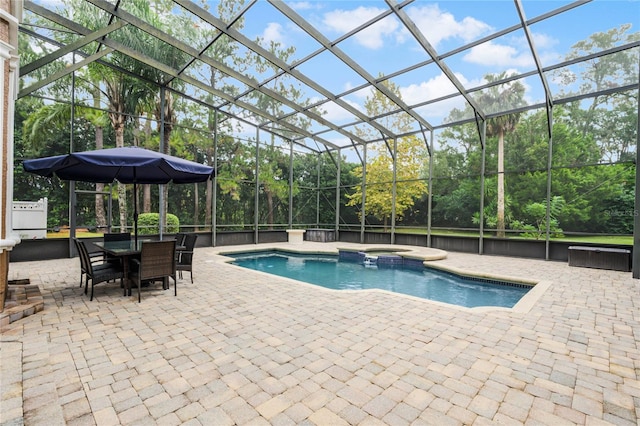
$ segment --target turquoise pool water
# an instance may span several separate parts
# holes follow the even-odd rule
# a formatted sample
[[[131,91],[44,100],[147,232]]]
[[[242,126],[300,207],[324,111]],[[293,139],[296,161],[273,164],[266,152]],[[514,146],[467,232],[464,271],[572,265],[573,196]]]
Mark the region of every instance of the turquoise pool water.
[[[362,262],[339,260],[338,256],[312,255],[300,255],[275,251],[271,252],[236,253],[228,255],[236,260],[232,264],[321,286],[331,289],[343,290],[381,289],[451,304],[468,307],[490,306],[513,307],[528,291],[531,287],[517,284],[490,282],[489,280],[469,279],[452,274],[428,268],[402,267],[365,266]]]

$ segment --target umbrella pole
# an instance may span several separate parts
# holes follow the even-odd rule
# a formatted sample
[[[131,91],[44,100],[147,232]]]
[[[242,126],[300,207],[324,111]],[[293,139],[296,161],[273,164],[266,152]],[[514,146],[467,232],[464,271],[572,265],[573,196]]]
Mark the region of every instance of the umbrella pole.
[[[137,183],[134,183],[133,191],[134,191],[133,197],[134,207],[134,233],[135,247],[137,250],[138,244],[138,222],[137,191]]]

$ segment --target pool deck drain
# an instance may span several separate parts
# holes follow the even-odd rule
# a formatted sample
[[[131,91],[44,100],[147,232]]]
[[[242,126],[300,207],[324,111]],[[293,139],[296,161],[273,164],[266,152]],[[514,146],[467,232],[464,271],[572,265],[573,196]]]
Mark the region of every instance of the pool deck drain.
[[[45,304],[44,310],[9,324],[0,337],[0,368],[2,388],[0,423],[40,425],[59,424],[313,424],[317,425],[362,424],[596,424],[637,425],[640,414],[639,285],[630,273],[570,267],[565,263],[454,253],[436,262],[448,267],[524,278],[536,277],[550,284],[528,311],[459,309],[446,305],[378,292],[360,293],[332,292],[252,272],[225,263],[226,257],[216,254],[225,248],[196,248],[193,285],[188,279],[178,281],[178,295],[150,287],[140,305],[135,297],[122,297],[118,285],[96,287],[96,296],[91,303],[78,286],[79,264],[77,258],[10,264],[10,278],[25,277],[40,288]],[[295,246],[326,251],[345,243],[302,243]]]

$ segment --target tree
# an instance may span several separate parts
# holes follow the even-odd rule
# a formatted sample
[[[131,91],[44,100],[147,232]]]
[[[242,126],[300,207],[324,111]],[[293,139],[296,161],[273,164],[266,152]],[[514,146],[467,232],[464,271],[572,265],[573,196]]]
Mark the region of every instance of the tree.
[[[30,145],[33,150],[40,150],[59,134],[60,130],[70,125],[71,119],[71,104],[56,103],[43,105],[26,119],[23,124],[23,142]],[[89,108],[82,106],[76,106],[74,113],[75,120],[74,124],[74,132],[81,120],[90,123],[94,126],[95,144],[95,149],[103,149],[103,128],[106,123],[106,116],[97,109]],[[95,184],[96,193],[94,202],[96,226],[100,229],[106,228],[106,218],[102,194],[97,194],[104,191],[104,184]]]
[[[386,229],[394,207],[392,199],[394,180],[394,167],[393,160],[395,156],[395,175],[396,193],[395,212],[397,220],[401,220],[405,212],[413,207],[416,201],[427,189],[422,174],[425,165],[423,160],[426,156],[426,147],[423,141],[415,136],[397,138],[397,149],[393,149],[395,141],[387,139],[383,143],[373,144],[373,155],[367,158],[366,176],[364,176],[366,190],[365,211],[382,221]],[[398,107],[382,95],[379,91],[375,91],[372,95],[368,97],[364,105],[369,116],[379,116]],[[386,128],[390,129],[399,134],[406,132],[411,129],[410,117],[401,114],[387,116],[381,120]],[[356,206],[360,204],[362,199],[362,190],[360,186],[355,186],[353,192],[347,196],[349,200],[346,206]],[[390,91],[401,97],[399,88],[392,82],[387,79],[384,83]],[[350,172],[356,176],[362,176],[363,166],[357,166]],[[359,136],[367,137],[366,131],[362,129],[356,129]]]
[[[513,221],[512,226],[517,229],[523,231],[522,236],[538,239],[542,238],[546,233],[547,213],[547,207],[546,202],[535,202],[527,204],[524,209],[527,216],[524,222],[518,221]],[[549,227],[552,237],[558,238],[563,236],[559,223],[558,218],[566,202],[562,196],[555,196],[550,201]]]
[[[424,164],[422,159],[425,155],[425,149],[423,141],[416,137],[411,136],[399,139],[395,153],[396,159],[396,175],[395,208],[396,220],[401,221],[406,211],[412,208],[419,197],[426,192],[426,185],[421,175]],[[385,231],[392,215],[393,205],[393,160],[385,144],[378,144],[373,158],[367,162],[365,181],[366,188],[365,211],[383,222]],[[348,206],[357,206],[361,201],[362,197],[361,186],[356,186],[354,192],[348,195]],[[357,176],[362,176],[363,166],[356,166],[351,173]]]
[[[269,143],[261,148],[261,157],[258,180],[266,198],[267,212],[266,220],[270,230],[274,225],[275,200],[286,200],[291,190],[294,196],[298,190],[297,185],[289,186],[288,171],[288,154],[284,154],[281,147],[276,146],[276,135],[271,132]],[[284,107],[280,101],[266,94],[256,90],[251,93],[255,100],[256,106],[261,110],[273,116],[280,116],[285,112]],[[307,103],[302,100],[302,92],[285,78],[280,77],[275,80],[274,91],[286,98],[303,105]],[[295,46],[284,47],[281,43],[271,40],[268,44],[267,50],[273,55],[286,63],[295,52]],[[265,73],[269,71],[278,74],[279,68],[259,55],[254,57],[254,66],[257,73]],[[307,128],[310,124],[308,119],[301,115],[297,115],[290,119],[302,128]],[[276,129],[285,136],[295,137],[300,135],[291,134],[287,129]],[[255,41],[259,44],[265,44],[265,40],[260,37]]]
[[[630,92],[604,92],[585,100],[586,108],[581,107],[580,102],[571,102],[570,109],[576,123],[583,135],[593,135],[600,146],[602,158],[607,161],[632,160],[634,153],[630,152],[637,129],[637,89],[633,88]],[[575,67],[569,67],[556,71],[555,75],[564,87],[560,93],[560,97],[570,97],[576,95],[593,94],[623,85],[637,85],[639,69],[636,49],[630,49],[603,56],[596,56],[582,62],[577,63]],[[624,44],[640,41],[640,32],[631,33],[632,24],[625,24],[607,31],[594,33],[586,39],[575,43],[565,59],[569,61],[609,49]],[[575,68],[582,72],[574,72]]]
[[[126,125],[130,122],[132,117],[138,112],[140,103],[146,103],[155,91],[154,87],[133,75],[146,76],[152,68],[118,52],[113,52],[109,58],[113,64],[130,71],[132,75],[126,74],[107,67],[96,62],[90,63],[87,68],[88,73],[87,84],[93,85],[92,91],[100,91],[108,103],[108,117],[115,134],[115,143],[117,147],[124,146],[124,137]],[[96,22],[102,22],[105,14],[97,8],[87,5],[85,1],[75,0],[70,0],[68,6],[62,10],[69,14],[73,14],[72,19],[79,24],[92,29]],[[137,44],[140,50],[145,51],[144,45],[149,38],[132,28],[125,27],[111,35],[114,39],[126,45]],[[126,189],[124,184],[118,183],[118,199],[121,231],[125,229],[127,224],[127,212]],[[152,12],[147,1],[143,0],[132,0],[128,6],[128,10],[134,10],[137,16],[152,20]],[[69,42],[66,35],[62,33],[61,37],[64,41]]]
[[[347,192],[341,188],[351,188],[362,180],[351,172],[358,164],[348,162],[345,156],[338,159],[336,153],[310,153],[294,155],[294,180],[300,190],[294,198],[294,223],[317,223],[316,226],[327,226],[336,222],[336,186],[341,185],[339,202],[342,207],[348,203]],[[343,223],[357,223],[357,216],[352,209],[341,208],[339,220]],[[337,182],[337,164],[340,160],[341,182]],[[320,206],[318,210],[316,201],[318,196]]]
[[[31,117],[44,106],[44,102],[36,97],[26,97],[16,102],[15,119],[15,143],[14,150],[16,161],[14,165],[14,194],[22,201],[35,201],[44,197],[48,198],[49,210],[47,220],[47,227],[59,226],[67,223],[69,216],[68,205],[68,182],[58,179],[44,180],[34,174],[25,172],[22,166],[22,159],[42,157],[57,152],[65,152],[69,145],[69,125],[59,128],[51,126],[45,128],[55,130],[46,141],[46,146],[32,143],[22,135],[25,129],[24,122]],[[32,126],[26,126],[27,130]]]
[[[220,36],[219,30],[204,26],[194,32],[194,45],[201,45],[201,40],[209,41],[216,40],[206,51],[204,55],[213,61],[225,64],[231,63],[236,70],[242,73],[246,70],[247,57],[238,54],[239,44],[225,35]],[[220,152],[215,153],[215,144],[210,143],[214,135],[218,135],[218,148],[232,137],[233,129],[231,120],[220,120],[215,110],[209,108],[202,119],[201,127],[209,130],[208,137],[199,138],[199,142],[196,148],[202,153],[204,162],[218,169],[218,165],[213,163],[215,157],[221,158]],[[227,83],[228,75],[218,69],[215,65],[210,64],[195,70],[203,72],[198,76],[201,81],[208,81],[211,88],[236,96],[239,88],[233,83]],[[220,1],[217,5],[217,17],[226,22],[233,22],[233,28],[240,31],[244,26],[244,16],[237,17],[245,4],[245,0],[235,0],[233,1]],[[221,175],[217,172],[219,188],[222,194],[231,195],[232,199],[236,199],[236,191],[240,184],[243,174],[236,175],[232,174],[221,180]],[[205,191],[205,224],[212,224],[213,180],[207,180]],[[204,92],[199,95],[208,103],[215,104],[214,95],[209,92]],[[189,114],[190,119],[197,116],[194,122],[200,121],[200,114]],[[196,108],[187,108],[191,111]],[[237,179],[233,184],[230,182]]]
[[[520,118],[521,113],[510,113],[492,118],[487,121],[487,136],[498,136],[497,165],[497,213],[496,228],[498,237],[505,238],[505,217],[504,140],[505,134],[514,130]],[[525,105],[524,97],[525,87],[519,82],[508,82],[492,86],[480,96],[479,103],[487,114],[498,113],[518,108]],[[491,83],[501,81],[508,77],[505,71],[499,75],[486,75],[484,79]]]

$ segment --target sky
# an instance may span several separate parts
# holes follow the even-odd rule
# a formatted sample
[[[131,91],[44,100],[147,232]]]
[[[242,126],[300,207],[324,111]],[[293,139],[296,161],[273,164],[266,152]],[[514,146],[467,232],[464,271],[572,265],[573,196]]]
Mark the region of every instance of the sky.
[[[514,2],[505,0],[483,2],[473,1],[443,1],[435,2],[418,0],[405,8],[409,16],[439,54],[443,54],[519,23],[519,17]],[[575,43],[587,39],[595,32],[604,32],[624,24],[632,24],[632,32],[640,31],[640,2],[596,0],[555,17],[531,25],[532,37],[543,67],[562,61]],[[385,19],[345,40],[336,45],[353,58],[370,74],[376,77],[381,74],[388,75],[425,60],[429,57],[394,15]],[[503,71],[519,73],[535,70],[535,63],[528,46],[524,32],[515,31],[447,58],[445,63],[467,89],[482,84],[484,75]],[[369,0],[352,0],[348,1],[314,1],[288,2],[286,3],[329,40],[333,42],[360,25],[389,9],[385,2]],[[285,46],[295,46],[297,59],[302,59],[320,47],[303,30],[291,22],[267,2],[261,1],[247,13],[243,33],[250,38],[260,37],[278,42]],[[410,105],[449,94],[455,90],[437,66],[422,68],[391,80],[399,87],[403,100]],[[362,84],[364,80],[339,61],[327,54],[323,54],[300,66],[299,70],[335,93],[340,93]],[[556,1],[531,1],[523,0],[525,19],[530,20],[571,3]],[[527,89],[526,98],[529,103],[544,103],[544,95],[539,77],[530,77],[523,81]],[[434,124],[440,124],[447,114],[452,103],[446,108],[424,108],[420,111]],[[362,91],[346,97],[349,102],[361,109],[365,97],[370,93]],[[350,115],[340,108],[327,110],[329,118],[340,121],[342,113],[348,121]]]
[[[403,9],[429,43],[462,85],[468,89],[485,84],[484,75],[504,72],[520,74],[536,70],[536,65],[523,30],[507,31],[500,37],[461,51],[455,50],[516,25],[521,21],[514,2],[507,0],[479,1],[438,1],[416,0]],[[372,77],[387,76],[428,60],[429,56],[394,13],[345,39],[345,34],[388,11],[390,7],[382,0],[285,1],[290,7],[328,41],[354,60],[356,64]],[[630,32],[640,32],[640,0],[594,0],[553,17],[530,25],[531,35],[543,68],[563,61],[575,43],[586,40],[594,33],[607,31],[625,24],[631,24]],[[260,0],[244,14],[244,27],[238,30],[250,40],[263,39],[266,45],[273,40],[283,47],[296,47],[289,63],[306,58],[320,49],[321,45],[266,0]],[[391,78],[391,82],[398,87],[403,101],[410,106],[456,93],[456,89],[437,65],[430,64]],[[332,54],[324,52],[296,66],[297,70],[336,95],[360,86],[366,81],[360,75]],[[417,108],[417,112],[430,124],[440,126],[453,108],[464,108],[463,98],[458,97]],[[522,0],[526,20],[532,20],[573,3],[565,1]],[[519,80],[526,88],[525,98],[528,104],[545,104],[542,82],[538,75]],[[354,122],[354,115],[335,103],[323,104],[326,118],[340,125]],[[343,100],[358,111],[365,111],[364,103],[371,90],[358,90],[346,95]],[[340,146],[351,143],[335,131],[322,136]],[[304,97],[314,101],[322,98],[321,94],[304,85]],[[555,97],[564,87],[549,76],[550,88]],[[40,0],[37,2],[53,9],[64,3],[58,0]],[[219,1],[212,0],[207,2],[214,16]],[[258,82],[269,76],[270,72],[254,74]],[[256,130],[247,128],[247,135],[254,136]],[[577,66],[565,71],[580,73]],[[123,0],[122,8],[126,10],[128,0]]]

